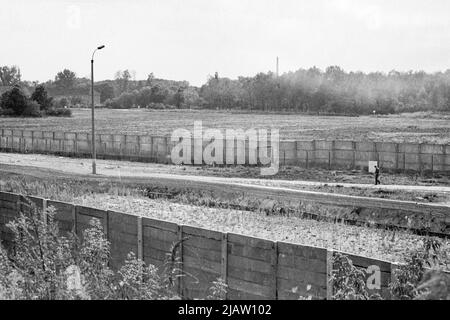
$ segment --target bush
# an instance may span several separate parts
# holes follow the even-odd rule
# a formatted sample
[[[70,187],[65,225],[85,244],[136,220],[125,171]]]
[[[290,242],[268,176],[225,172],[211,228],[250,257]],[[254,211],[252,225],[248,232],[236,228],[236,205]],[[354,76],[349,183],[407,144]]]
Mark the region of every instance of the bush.
[[[66,117],[71,117],[72,115],[72,110],[68,108],[53,108],[48,110],[47,109],[46,114],[47,116]]]
[[[40,109],[40,104],[35,101],[32,100],[28,101],[26,106],[21,115],[27,117],[41,117],[42,115]]]
[[[66,98],[62,98],[56,102],[56,107],[59,108],[63,108],[68,107],[70,103],[69,102]]]
[[[15,114],[14,110],[12,109],[0,109],[0,116],[14,116]]]
[[[163,273],[162,277],[157,270],[159,269],[152,265],[146,265],[144,261],[136,258],[133,252],[130,252],[124,264],[118,272],[118,284],[116,296],[117,299],[136,300],[158,300],[177,299],[178,297],[172,289],[172,285],[166,281],[166,277]]]
[[[428,270],[424,275],[422,280],[417,289],[421,293],[414,299],[419,300],[450,300],[450,275],[445,273],[441,270]]]
[[[104,103],[106,107],[114,109],[120,109],[121,107],[121,106],[117,101],[116,99],[107,99]]]
[[[0,104],[0,109],[10,109],[14,111],[14,115],[18,116],[22,115],[28,104],[28,99],[22,91],[19,86],[15,86],[13,89],[2,94]]]
[[[331,280],[333,285],[333,300],[362,300],[381,299],[379,295],[370,295],[366,289],[365,272],[355,267],[350,259],[346,256],[340,253],[335,252],[333,255],[333,267]]]
[[[176,106],[171,105],[162,103],[155,103],[151,102],[147,107],[147,108],[152,109],[160,110],[169,109],[176,109]]]
[[[394,273],[394,280],[389,286],[392,297],[402,300],[420,299],[426,297],[428,293],[427,289],[432,287],[428,285],[433,282],[428,281],[426,285],[423,281],[430,280],[431,274],[435,275],[440,272],[446,267],[444,261],[447,261],[447,253],[441,250],[442,243],[440,239],[428,237],[424,241],[423,248],[419,250],[412,252],[406,260],[406,264],[399,266]],[[428,271],[424,268],[429,268],[429,271]]]
[[[98,219],[92,219],[89,228],[85,230],[81,242],[74,233],[64,236],[60,236],[54,209],[50,208],[44,211],[38,210],[31,201],[27,201],[26,206],[29,210],[20,213],[19,217],[7,224],[13,234],[13,248],[8,252],[0,245],[0,299],[25,299],[30,300],[43,299],[47,300],[72,299],[173,299],[178,298],[165,273],[160,274],[155,266],[147,265],[130,253],[125,263],[117,273],[110,269],[108,264],[110,260],[110,245],[103,231],[103,227]]]
[[[162,110],[165,109],[165,105],[162,103],[150,103],[149,108],[152,109]]]
[[[20,208],[26,208],[25,212],[20,212],[19,216],[7,224],[13,234],[13,244],[8,251],[0,245],[0,299],[52,300],[91,299],[99,300],[124,299],[130,300],[147,299],[179,299],[175,279],[182,274],[177,266],[180,262],[176,255],[179,245],[185,240],[180,240],[174,244],[161,271],[153,265],[148,265],[130,252],[121,268],[116,272],[109,268],[110,254],[110,244],[105,235],[100,221],[94,218],[90,222],[90,227],[83,231],[82,241],[73,233],[61,236],[55,216],[55,211],[52,206],[44,211],[38,209],[34,203],[26,199]],[[221,299],[226,293],[226,287],[219,279],[210,290],[209,299]]]
[[[392,299],[409,300],[450,300],[450,275],[445,272],[448,268],[445,262],[448,257],[448,253],[442,250],[442,241],[437,238],[429,238],[424,239],[423,248],[413,251],[406,259],[406,264],[400,265],[393,273],[394,280],[389,284],[389,288]],[[366,288],[364,271],[354,266],[348,257],[339,253],[334,253],[333,258],[332,285],[333,283],[333,299],[343,300],[356,300],[381,299],[380,295],[369,295]]]
[[[213,281],[213,285],[211,286],[209,290],[209,294],[206,299],[209,300],[226,300],[226,297],[228,289],[228,285],[220,278],[219,278],[215,281]]]

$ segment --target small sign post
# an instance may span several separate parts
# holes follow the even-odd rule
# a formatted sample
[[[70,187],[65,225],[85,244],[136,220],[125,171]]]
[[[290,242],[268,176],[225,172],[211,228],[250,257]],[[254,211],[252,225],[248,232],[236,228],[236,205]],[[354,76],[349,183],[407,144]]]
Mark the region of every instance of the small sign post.
[[[378,162],[376,161],[369,161],[368,164],[368,172],[371,173],[375,173],[375,166],[378,166]]]

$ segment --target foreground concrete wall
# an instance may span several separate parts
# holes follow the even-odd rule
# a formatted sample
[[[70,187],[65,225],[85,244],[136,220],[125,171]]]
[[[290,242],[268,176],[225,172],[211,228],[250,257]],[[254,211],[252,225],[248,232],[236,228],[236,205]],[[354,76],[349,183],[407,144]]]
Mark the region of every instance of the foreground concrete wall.
[[[443,145],[376,142],[332,141],[312,140],[314,141],[281,141],[279,145],[279,157],[281,165],[301,166],[306,168],[318,166],[328,168],[367,169],[368,161],[378,161],[380,166],[385,170],[400,171],[417,171],[450,172],[450,145]],[[54,132],[14,130],[0,129],[0,150],[14,152],[51,153],[72,156],[91,156],[91,135],[87,133]],[[104,134],[98,134],[96,138],[97,154],[99,158],[120,159],[171,164],[171,153],[173,148],[178,142],[174,142],[168,137]],[[223,142],[223,162],[226,163],[226,159],[232,159],[234,164],[239,164],[239,158],[236,152],[241,148],[246,151],[241,164],[251,164],[251,158],[263,151],[270,155],[271,150],[270,141],[267,145],[253,144],[248,141],[235,141],[233,146]],[[195,145],[201,145],[203,151],[210,141],[189,141],[185,142],[191,146],[191,158],[186,164],[199,164],[194,162]]]
[[[33,197],[28,197],[41,209],[52,207],[56,208],[56,219],[59,224],[61,233],[74,232],[80,236],[91,218],[98,218],[102,222],[106,236],[111,243],[111,266],[116,269],[123,263],[128,253],[132,251],[141,259],[158,267],[163,267],[172,250],[173,245],[178,242],[175,259],[180,262],[179,268],[185,276],[179,278],[177,285],[179,294],[188,299],[205,298],[208,294],[213,281],[222,278],[228,286],[227,299],[297,299],[301,296],[305,297],[310,296],[315,299],[330,299],[332,285],[330,281],[332,268],[332,251],[326,249],[283,242],[278,242],[231,233],[225,233],[158,220],[130,215],[124,213],[101,210]],[[367,272],[367,284],[373,293],[379,293],[385,298],[389,298],[387,286],[390,281],[392,272],[396,265],[389,262],[351,255],[354,264]],[[27,201],[23,196],[14,193],[0,192],[0,242],[7,248],[13,246],[13,235],[6,224],[23,212],[29,212]],[[373,284],[369,278],[378,277],[380,286],[373,288]]]

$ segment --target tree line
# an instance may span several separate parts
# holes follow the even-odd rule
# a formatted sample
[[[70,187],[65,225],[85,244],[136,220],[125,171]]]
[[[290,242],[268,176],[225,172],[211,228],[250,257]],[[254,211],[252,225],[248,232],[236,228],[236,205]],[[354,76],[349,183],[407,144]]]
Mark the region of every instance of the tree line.
[[[422,71],[418,72],[402,72],[392,71],[387,74],[379,72],[365,74],[361,72],[346,72],[338,66],[332,66],[323,71],[315,67],[286,73],[278,77],[272,72],[260,73],[253,77],[240,77],[236,80],[221,78],[217,75],[209,78],[206,84],[200,88],[200,97],[204,99],[205,107],[223,109],[233,109],[275,111],[315,112],[345,114],[391,113],[424,111],[428,110],[441,111],[450,111],[450,71],[429,74]]]
[[[113,80],[95,82],[95,90],[99,92],[101,104],[111,108],[183,108],[232,109],[258,111],[345,114],[369,114],[374,112],[380,114],[422,111],[450,111],[450,69],[444,72],[428,73],[421,71],[398,72],[392,71],[388,73],[376,72],[369,73],[357,72],[347,72],[337,66],[330,66],[324,70],[314,67],[285,73],[279,76],[271,72],[259,73],[252,77],[240,77],[233,79],[222,77],[216,72],[214,76],[210,76],[206,83],[199,88],[192,86],[186,81],[174,81],[154,78],[153,72],[149,74],[146,80],[136,80],[134,72],[129,70],[117,71]],[[43,83],[49,92],[69,92],[72,88],[83,89],[90,95],[90,79],[77,77],[74,72],[66,69],[56,75],[54,80]],[[37,83],[22,81],[19,67],[0,67],[0,80],[2,85],[20,84],[26,87],[36,87]],[[54,101],[60,106],[77,103],[77,101]]]
[[[126,70],[116,72],[115,81],[105,81],[96,86],[100,93],[102,102],[108,107],[117,108],[149,107],[154,108],[185,108],[201,106],[202,104],[197,88],[190,86],[187,81],[173,81],[154,78],[153,72],[149,74],[146,80],[132,80],[130,71]]]

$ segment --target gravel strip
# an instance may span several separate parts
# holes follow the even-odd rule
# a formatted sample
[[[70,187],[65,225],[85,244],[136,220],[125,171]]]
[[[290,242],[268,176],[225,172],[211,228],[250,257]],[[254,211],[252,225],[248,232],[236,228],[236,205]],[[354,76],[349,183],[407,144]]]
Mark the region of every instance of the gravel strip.
[[[226,209],[211,208],[175,203],[161,199],[152,199],[121,196],[112,196],[104,194],[94,194],[75,198],[74,203],[85,206],[95,207],[100,209],[117,211],[169,221],[179,224],[188,225],[225,232],[237,233],[277,241],[282,241],[326,248],[393,262],[403,262],[405,254],[410,250],[422,247],[422,237],[404,232],[396,232],[377,229],[303,219],[295,217],[267,216],[263,213]],[[450,240],[446,240],[443,250],[450,250]]]

